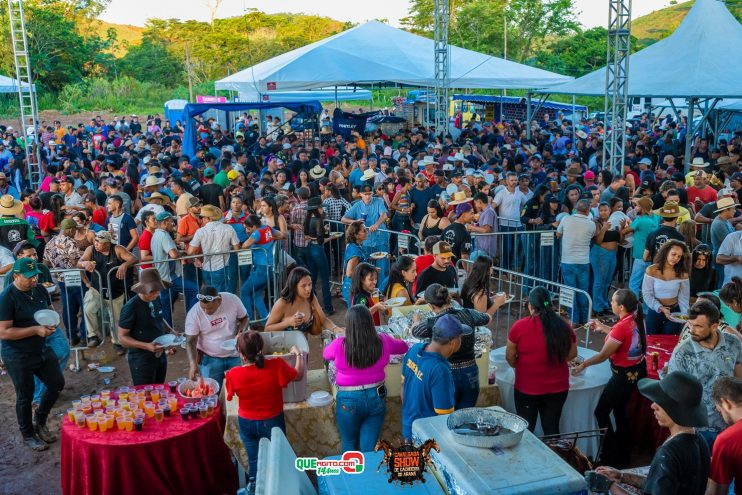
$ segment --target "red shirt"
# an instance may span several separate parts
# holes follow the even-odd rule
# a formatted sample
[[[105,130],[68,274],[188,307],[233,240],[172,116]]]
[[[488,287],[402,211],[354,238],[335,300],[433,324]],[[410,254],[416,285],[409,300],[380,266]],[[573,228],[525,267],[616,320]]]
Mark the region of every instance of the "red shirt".
[[[605,341],[611,340],[620,344],[619,348],[610,358],[611,363],[615,366],[620,367],[628,367],[633,366],[641,362],[644,356],[642,351],[639,332],[633,314],[629,314],[620,319],[611,329],[605,338]]]
[[[106,209],[102,207],[97,207],[93,212],[92,216],[91,221],[105,228],[106,220],[107,216]]]
[[[733,479],[735,480],[735,495],[742,495],[742,421],[739,421],[722,432],[721,432],[714,442],[709,477],[718,484],[726,485],[730,485]]]
[[[717,191],[712,187],[708,185],[702,189],[698,189],[697,187],[693,186],[689,187],[687,190],[688,199],[689,203],[693,203],[696,198],[700,198],[704,204],[717,201]]]
[[[557,363],[549,359],[541,319],[537,316],[529,316],[516,321],[511,328],[507,339],[516,345],[517,351],[517,357],[515,371],[515,389],[522,393],[530,395],[538,395],[563,392],[569,390],[569,368],[567,362]],[[572,342],[576,342],[576,335],[570,328],[570,337]]]
[[[418,276],[427,268],[432,265],[435,259],[434,255],[430,254],[418,256],[415,260],[416,267]],[[417,290],[417,280],[416,278],[413,288],[413,294],[411,294],[411,298],[413,301],[413,303],[416,298]]]
[[[265,366],[261,369],[254,365],[246,366],[239,366],[231,369],[225,373],[227,400],[231,400],[236,393],[239,400],[238,416],[244,419],[261,420],[274,418],[283,412],[283,402],[282,389],[297,377],[297,371],[288,365],[282,358],[265,359]]]
[[[150,256],[152,255],[151,248],[152,233],[145,228],[139,238],[138,244],[140,252],[144,250],[148,251]],[[151,264],[144,264],[140,266],[143,269],[151,268],[154,266]]]

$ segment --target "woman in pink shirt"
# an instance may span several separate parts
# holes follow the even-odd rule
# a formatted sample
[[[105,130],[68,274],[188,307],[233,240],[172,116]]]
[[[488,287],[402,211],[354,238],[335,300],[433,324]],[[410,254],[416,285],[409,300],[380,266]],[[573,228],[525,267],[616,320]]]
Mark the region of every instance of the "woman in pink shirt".
[[[355,305],[350,308],[346,314],[346,329],[345,336],[336,339],[323,350],[323,358],[328,361],[334,361],[337,372],[336,377],[337,392],[336,401],[336,417],[341,438],[343,451],[372,451],[379,438],[385,417],[386,407],[385,367],[388,363],[391,355],[405,354],[409,348],[405,342],[376,332],[371,314],[367,306]]]

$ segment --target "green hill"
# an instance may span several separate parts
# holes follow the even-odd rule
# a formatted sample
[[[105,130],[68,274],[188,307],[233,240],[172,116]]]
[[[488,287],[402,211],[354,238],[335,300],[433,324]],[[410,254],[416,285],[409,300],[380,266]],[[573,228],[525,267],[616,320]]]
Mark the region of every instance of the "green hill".
[[[675,30],[685,17],[694,3],[692,0],[658,10],[646,15],[633,20],[632,23],[632,35],[638,39],[639,49],[643,48],[670,35]],[[728,8],[735,16],[738,20],[742,20],[742,6],[736,1],[727,1]]]
[[[97,19],[93,27],[98,35],[105,39],[108,29],[114,29],[117,35],[118,48],[113,52],[117,57],[121,57],[125,55],[126,51],[126,45],[131,46],[139,44],[141,40],[145,28],[131,25],[109,23]]]

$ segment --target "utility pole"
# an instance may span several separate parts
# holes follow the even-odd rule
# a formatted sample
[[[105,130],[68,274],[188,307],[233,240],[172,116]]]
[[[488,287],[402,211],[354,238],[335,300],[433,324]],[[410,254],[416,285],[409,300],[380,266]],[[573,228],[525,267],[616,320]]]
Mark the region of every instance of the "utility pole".
[[[448,43],[448,29],[450,17],[449,0],[434,0],[434,66],[435,88],[435,120],[436,132],[445,136],[448,132],[448,117],[450,72],[450,47]]]
[[[629,64],[631,21],[631,0],[609,0],[609,13],[605,97],[606,139],[603,150],[603,165],[614,173],[622,173],[623,169],[625,150],[626,121],[628,100]],[[610,121],[611,132],[606,131]]]
[[[189,102],[192,103],[194,102],[193,90],[192,73],[192,68],[188,43],[189,42],[185,41],[185,46],[186,68],[188,80],[189,96]]]

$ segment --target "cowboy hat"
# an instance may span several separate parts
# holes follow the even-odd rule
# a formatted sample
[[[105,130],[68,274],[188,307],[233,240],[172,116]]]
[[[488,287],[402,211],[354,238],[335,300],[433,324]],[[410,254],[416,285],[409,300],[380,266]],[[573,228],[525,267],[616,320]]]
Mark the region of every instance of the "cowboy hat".
[[[651,401],[659,405],[676,424],[685,427],[702,427],[708,425],[708,413],[702,400],[703,388],[701,384],[694,376],[682,371],[674,371],[665,376],[661,381],[645,378],[638,380],[638,391]]]
[[[170,202],[170,198],[166,195],[162,194],[158,192],[154,192],[149,196],[148,201],[148,202],[152,202],[152,200],[158,200],[162,201],[162,204],[168,203]]]
[[[454,166],[453,165],[449,163],[445,163],[442,168],[443,171],[452,171],[454,170]]]
[[[453,157],[448,157],[447,161],[452,162],[462,162],[468,164],[469,162],[464,156],[462,152],[456,152]]]
[[[692,162],[690,166],[693,167],[705,168],[710,164],[701,157],[695,157]]]
[[[311,178],[316,179],[320,179],[326,175],[326,170],[319,165],[317,165],[310,169],[309,174]]]
[[[716,202],[717,209],[713,212],[716,213],[730,208],[734,208],[740,205],[735,203],[734,199],[730,197],[723,197]]]
[[[139,294],[146,294],[168,288],[172,285],[170,283],[162,280],[158,271],[156,268],[147,268],[149,269],[142,270],[139,275],[139,282],[132,286],[131,290]]]
[[[150,175],[145,180],[144,187],[148,187],[162,185],[165,181],[165,179],[163,178]]]
[[[311,211],[319,209],[322,205],[322,200],[320,197],[314,196],[316,197],[310,197],[305,208],[307,211]]]
[[[732,163],[732,161],[731,157],[727,156],[722,156],[717,159],[716,164],[718,166],[730,164]]]
[[[13,196],[7,194],[0,197],[0,215],[9,216],[16,216],[20,213],[23,208],[23,203],[19,201],[14,199]]]
[[[433,156],[424,156],[424,158],[418,162],[419,166],[423,167],[427,165],[432,165],[437,163]]]
[[[207,218],[211,220],[217,220],[221,219],[223,215],[221,209],[212,205],[207,204],[207,205],[202,206],[199,215],[201,217]]]
[[[365,181],[370,180],[376,177],[377,174],[375,170],[369,168],[367,169],[366,169],[361,177],[360,181]]]
[[[676,218],[682,215],[678,203],[673,201],[669,201],[664,204],[664,206],[658,209],[657,212],[660,217],[667,218]]]
[[[453,200],[448,203],[449,206],[459,205],[467,202],[472,201],[472,198],[467,196],[465,191],[458,191],[453,194],[452,197]]]
[[[577,130],[575,133],[576,136],[581,139],[587,139],[588,135],[584,131],[580,130]]]

